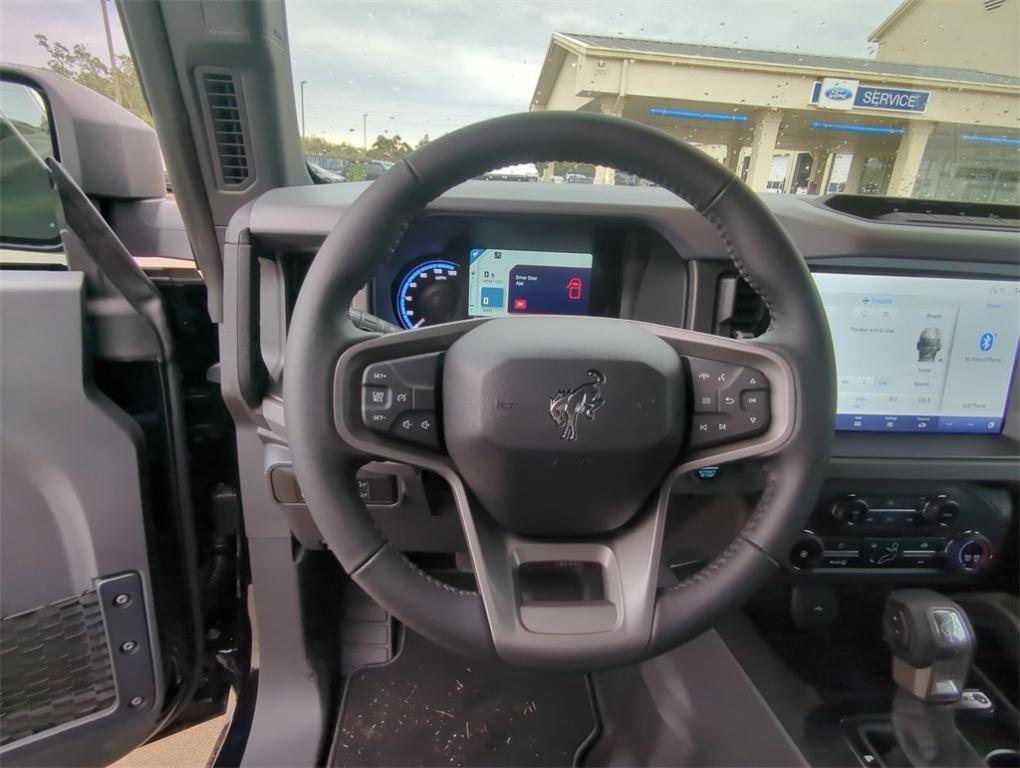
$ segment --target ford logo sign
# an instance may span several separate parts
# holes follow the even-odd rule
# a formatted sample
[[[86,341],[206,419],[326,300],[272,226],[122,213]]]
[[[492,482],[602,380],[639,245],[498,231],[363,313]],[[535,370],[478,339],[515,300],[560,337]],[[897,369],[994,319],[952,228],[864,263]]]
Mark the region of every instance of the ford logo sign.
[[[824,96],[830,100],[840,102],[850,100],[853,96],[853,91],[847,87],[841,86],[834,86],[824,91]]]

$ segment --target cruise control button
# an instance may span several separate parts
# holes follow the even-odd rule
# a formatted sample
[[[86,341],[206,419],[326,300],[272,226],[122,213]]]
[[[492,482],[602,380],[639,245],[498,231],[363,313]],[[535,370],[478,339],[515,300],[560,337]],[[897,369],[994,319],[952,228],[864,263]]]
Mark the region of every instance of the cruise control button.
[[[363,420],[366,426],[373,430],[383,432],[387,431],[393,420],[393,413],[386,411],[365,411],[363,414]]]
[[[389,363],[374,363],[366,367],[363,380],[366,385],[373,384],[388,384],[393,381],[395,377],[392,369]]]
[[[389,387],[385,386],[368,386],[364,388],[364,406],[366,410],[384,410],[391,408],[391,393]]]

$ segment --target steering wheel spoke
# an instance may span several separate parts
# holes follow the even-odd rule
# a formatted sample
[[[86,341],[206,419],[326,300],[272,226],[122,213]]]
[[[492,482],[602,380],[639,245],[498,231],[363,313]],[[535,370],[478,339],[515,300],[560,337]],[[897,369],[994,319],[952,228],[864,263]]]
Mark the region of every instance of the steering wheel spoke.
[[[462,523],[497,653],[506,660],[523,665],[592,668],[623,659],[639,659],[648,645],[654,612],[667,498],[656,495],[623,528],[599,535],[565,540],[554,540],[520,535],[506,530],[474,502],[461,508]]]
[[[336,365],[333,386],[333,413],[335,430],[345,442],[366,453],[433,469],[437,463],[448,465],[442,433],[441,375],[443,354],[457,340],[485,320],[470,320],[415,331],[389,334],[355,344],[346,350]]]
[[[766,457],[780,451],[792,434],[796,409],[796,384],[790,364],[779,350],[765,342],[757,340],[737,340],[665,326],[640,324],[647,330],[667,342],[684,358],[690,396],[689,430],[683,460],[676,473],[686,473],[702,467]]]

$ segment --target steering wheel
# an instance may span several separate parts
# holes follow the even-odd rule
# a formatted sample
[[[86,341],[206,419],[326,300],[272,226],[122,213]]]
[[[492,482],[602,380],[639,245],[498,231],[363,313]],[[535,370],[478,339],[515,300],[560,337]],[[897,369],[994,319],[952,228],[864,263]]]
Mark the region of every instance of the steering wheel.
[[[695,637],[753,594],[785,559],[817,497],[833,434],[835,373],[830,335],[818,294],[801,255],[772,214],[743,183],[710,157],[656,129],[600,114],[526,113],[485,121],[446,135],[397,163],[360,195],[324,241],[301,288],[288,335],[284,389],[285,426],[298,479],[325,543],[357,584],[410,628],[455,651],[530,665],[597,669],[646,659]],[[494,167],[539,160],[577,161],[612,166],[648,178],[687,201],[716,227],[737,270],[767,305],[772,325],[762,337],[745,341],[627,320],[588,317],[538,316],[470,320],[381,336],[354,327],[346,309],[379,265],[390,258],[409,222],[443,192]],[[460,590],[421,571],[388,542],[359,499],[354,475],[361,464],[380,457],[439,473],[451,487],[477,580],[477,591]],[[683,582],[661,585],[659,556],[670,492],[677,478],[700,467],[751,459],[762,464],[766,483],[760,501],[735,540],[707,566]],[[584,599],[556,600],[531,587],[543,568],[589,569],[598,575]]]

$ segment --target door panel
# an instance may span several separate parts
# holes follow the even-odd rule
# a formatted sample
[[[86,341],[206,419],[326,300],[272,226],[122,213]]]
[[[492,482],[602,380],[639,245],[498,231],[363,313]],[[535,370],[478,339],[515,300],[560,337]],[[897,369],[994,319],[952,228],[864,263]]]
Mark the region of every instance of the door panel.
[[[143,474],[144,442],[138,426],[92,385],[86,352],[85,281],[82,272],[0,272],[0,617],[0,761],[7,765],[106,764],[148,738],[161,715],[163,686],[155,626],[145,528]]]

